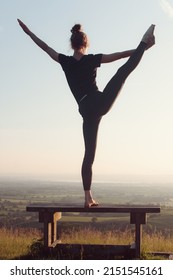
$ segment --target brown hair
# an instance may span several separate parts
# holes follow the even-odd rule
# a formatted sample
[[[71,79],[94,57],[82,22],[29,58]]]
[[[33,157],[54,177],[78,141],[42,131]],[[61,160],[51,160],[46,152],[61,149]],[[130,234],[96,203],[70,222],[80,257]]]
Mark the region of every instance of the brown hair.
[[[78,50],[82,48],[87,48],[89,45],[89,41],[87,35],[82,31],[82,27],[81,24],[76,24],[72,27],[71,32],[72,34],[70,38],[71,45],[72,49],[74,49]]]

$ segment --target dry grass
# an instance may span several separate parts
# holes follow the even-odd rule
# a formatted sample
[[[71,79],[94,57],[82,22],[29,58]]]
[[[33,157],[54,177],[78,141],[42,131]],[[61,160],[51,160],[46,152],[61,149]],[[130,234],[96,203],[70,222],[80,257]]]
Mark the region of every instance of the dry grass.
[[[21,259],[22,256],[27,256],[30,252],[30,247],[34,242],[42,237],[42,233],[38,230],[32,229],[12,229],[0,228],[0,259]],[[82,228],[84,229],[77,230],[73,229],[69,232],[63,233],[61,239],[63,243],[82,244],[105,244],[128,245],[134,243],[134,235],[132,231],[127,229],[123,232],[118,230],[101,232],[100,230],[95,230],[91,228]],[[142,253],[157,252],[173,252],[173,237],[166,237],[160,232],[155,232],[149,235],[150,234],[143,233],[142,248]]]
[[[130,230],[126,230],[122,232],[118,230],[102,232],[99,230],[89,228],[85,228],[78,231],[74,230],[73,230],[69,233],[62,233],[61,240],[64,243],[84,244],[104,244],[109,245],[107,244],[126,245],[131,244],[133,240],[133,235],[131,231]]]
[[[11,229],[1,228],[0,231],[0,258],[1,260],[12,259],[20,259],[22,255],[23,256],[28,254],[29,248],[29,247],[33,242],[35,238],[40,238],[41,235],[39,231],[34,229]]]
[[[150,235],[148,234],[144,234],[142,242],[142,250],[145,252],[173,252],[173,238],[172,236],[166,237],[160,232],[158,232]]]

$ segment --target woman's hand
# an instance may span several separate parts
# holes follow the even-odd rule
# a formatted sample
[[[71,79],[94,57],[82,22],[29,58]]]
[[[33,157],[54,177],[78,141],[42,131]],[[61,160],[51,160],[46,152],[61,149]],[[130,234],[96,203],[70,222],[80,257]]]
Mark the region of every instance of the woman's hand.
[[[19,24],[25,33],[29,35],[30,33],[30,31],[26,25],[19,19],[17,19],[19,23]]]

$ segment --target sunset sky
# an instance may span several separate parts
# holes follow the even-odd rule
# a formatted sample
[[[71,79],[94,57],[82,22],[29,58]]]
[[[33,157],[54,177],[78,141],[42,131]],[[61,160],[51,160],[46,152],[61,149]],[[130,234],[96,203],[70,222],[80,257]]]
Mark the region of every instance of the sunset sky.
[[[36,46],[18,25],[17,18],[21,19],[35,34],[58,52],[68,55],[73,55],[69,41],[71,27],[76,23],[81,23],[90,40],[90,48],[87,53],[111,53],[131,49],[137,46],[146,30],[152,23],[156,24],[155,36],[156,40],[156,45],[145,53],[140,64],[127,80],[123,89],[112,109],[102,120],[99,131],[97,152],[94,167],[94,179],[99,180],[115,180],[120,177],[142,175],[148,178],[160,178],[173,181],[173,20],[173,0],[123,0],[119,1],[111,0],[89,0],[85,1],[35,0],[26,1],[20,0],[0,0],[0,74],[1,78],[0,87],[0,176],[55,176],[61,180],[72,179],[80,180],[80,171],[84,150],[82,131],[82,119],[78,112],[78,107],[67,85],[65,77],[60,65],[52,60],[49,56]],[[103,65],[98,70],[97,83],[101,91],[117,70],[127,59],[123,59],[119,61]]]

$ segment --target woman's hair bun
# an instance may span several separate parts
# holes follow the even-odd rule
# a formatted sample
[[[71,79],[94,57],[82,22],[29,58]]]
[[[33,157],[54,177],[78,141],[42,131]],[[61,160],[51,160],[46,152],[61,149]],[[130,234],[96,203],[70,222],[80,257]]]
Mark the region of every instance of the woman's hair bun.
[[[80,50],[82,48],[87,48],[89,44],[88,38],[86,34],[83,32],[82,25],[80,24],[75,24],[72,28],[71,30],[72,34],[70,38],[71,45],[72,49],[76,50]]]
[[[78,32],[81,32],[82,30],[82,28],[81,24],[76,24],[72,27],[71,32],[73,34],[74,34]]]

